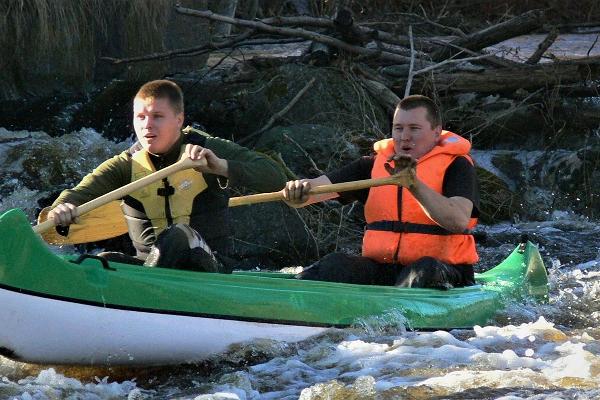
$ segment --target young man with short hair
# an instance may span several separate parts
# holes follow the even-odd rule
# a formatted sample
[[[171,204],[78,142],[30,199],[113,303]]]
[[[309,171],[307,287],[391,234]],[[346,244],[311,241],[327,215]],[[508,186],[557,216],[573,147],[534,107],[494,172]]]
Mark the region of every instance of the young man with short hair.
[[[133,123],[138,141],[129,149],[104,162],[85,177],[75,188],[63,191],[54,203],[48,217],[55,219],[57,225],[68,226],[76,217],[77,206],[175,163],[186,156],[194,160],[206,159],[206,165],[192,170],[179,171],[161,181],[149,185],[123,198],[122,207],[128,226],[129,234],[137,253],[135,257],[113,252],[99,254],[110,260],[154,266],[171,267],[226,273],[228,269],[221,261],[230,254],[232,245],[228,206],[228,193],[222,188],[228,185],[243,186],[256,191],[272,191],[281,189],[285,183],[285,175],[275,162],[230,141],[213,137],[203,132],[183,133],[184,111],[183,95],[178,85],[168,80],[156,80],[144,84],[135,95],[133,105]]]

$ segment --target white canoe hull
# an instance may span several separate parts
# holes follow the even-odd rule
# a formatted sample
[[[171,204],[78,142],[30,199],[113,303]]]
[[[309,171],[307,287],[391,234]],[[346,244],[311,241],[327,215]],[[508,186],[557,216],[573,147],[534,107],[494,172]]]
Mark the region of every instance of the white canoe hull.
[[[198,361],[223,352],[232,344],[245,342],[262,337],[279,341],[294,342],[322,332],[327,328],[228,320],[114,309],[52,299],[0,289],[0,353],[19,361],[38,363],[94,365],[167,365]]]

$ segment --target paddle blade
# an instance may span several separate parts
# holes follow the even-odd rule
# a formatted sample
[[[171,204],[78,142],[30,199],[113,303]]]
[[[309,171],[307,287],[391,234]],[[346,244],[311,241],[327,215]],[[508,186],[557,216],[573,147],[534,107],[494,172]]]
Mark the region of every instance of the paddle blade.
[[[71,225],[67,236],[63,236],[57,233],[55,229],[50,229],[42,233],[41,236],[47,243],[57,245],[76,244],[93,242],[112,238],[128,232],[126,222],[120,207],[120,201],[112,201],[91,211],[79,217],[79,223]],[[48,213],[52,208],[46,207],[40,213],[38,217],[38,224],[47,220]]]

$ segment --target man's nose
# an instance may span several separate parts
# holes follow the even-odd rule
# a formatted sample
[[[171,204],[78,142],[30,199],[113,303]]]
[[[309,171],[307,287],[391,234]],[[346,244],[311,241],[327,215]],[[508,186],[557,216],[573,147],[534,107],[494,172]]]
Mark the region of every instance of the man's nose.
[[[149,116],[147,116],[143,121],[142,126],[145,128],[152,126],[153,122],[153,118]]]
[[[408,130],[404,129],[404,130],[399,131],[397,135],[398,140],[403,141],[409,141],[411,138],[410,132]]]

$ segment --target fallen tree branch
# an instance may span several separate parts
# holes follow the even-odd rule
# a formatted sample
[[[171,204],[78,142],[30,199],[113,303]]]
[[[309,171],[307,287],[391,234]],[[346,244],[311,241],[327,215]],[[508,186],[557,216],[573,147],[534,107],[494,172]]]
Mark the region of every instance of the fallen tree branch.
[[[285,107],[278,112],[274,114],[264,126],[257,131],[250,134],[243,138],[238,141],[239,144],[243,144],[248,142],[252,138],[264,132],[272,127],[274,123],[280,119],[291,110],[291,109],[310,88],[317,79],[313,77],[294,97]]]
[[[404,93],[404,97],[407,97],[410,93],[412,82],[414,75],[414,47],[412,31],[412,25],[409,25],[409,33],[410,43],[411,57],[409,66],[408,77]]]
[[[300,17],[281,17],[277,16],[260,20],[262,22],[269,25],[280,26],[310,26],[335,30],[336,26],[331,19],[323,18],[308,17],[304,16]],[[409,40],[408,36],[402,35],[397,35],[384,31],[373,29],[363,25],[355,24],[352,28],[362,35],[385,43],[397,45],[405,47],[409,47]],[[427,49],[437,48],[438,44],[432,44],[431,40],[427,38],[416,38],[415,41],[420,48]]]
[[[464,37],[458,38],[450,42],[450,44],[466,48],[473,51],[477,51],[492,45],[514,37],[528,33],[542,26],[542,18],[543,14],[541,11],[533,10],[517,16],[499,24],[494,25]],[[438,61],[446,59],[458,53],[449,46],[434,52],[433,58]]]
[[[372,96],[377,100],[379,104],[387,110],[393,112],[400,101],[400,98],[390,89],[382,83],[374,80],[366,79],[362,77],[359,77],[363,85],[367,90],[371,96]]]
[[[558,29],[552,29],[548,34],[544,40],[539,44],[537,49],[532,55],[526,62],[528,64],[537,64],[545,52],[555,41],[558,36]]]
[[[456,35],[460,37],[465,37],[467,36],[461,29],[440,24],[440,23],[433,21],[428,18],[415,13],[399,13],[402,15],[411,17],[419,19],[428,24],[450,33]]]
[[[486,63],[492,65],[496,67],[516,67],[521,66],[521,63],[504,58],[500,57],[496,55],[490,55],[490,57],[485,58]],[[441,46],[444,45],[449,46],[455,49],[460,52],[476,57],[482,55],[482,53],[471,50],[452,43],[443,43],[436,39],[432,40]]]
[[[447,59],[443,61],[433,65],[428,66],[417,71],[412,74],[413,76],[425,73],[445,65],[455,63],[459,63],[478,60],[489,58],[494,55],[488,55],[484,54],[478,56],[465,58],[455,59]]]
[[[153,53],[141,56],[120,59],[108,57],[100,57],[101,60],[108,62],[114,65],[139,62],[153,60],[165,60],[177,57],[187,57],[196,56],[210,51],[228,48],[240,43],[252,36],[256,32],[250,30],[230,40],[216,43],[208,43],[201,45],[188,48],[180,49],[157,53]]]
[[[179,6],[175,6],[176,11],[182,14],[198,17],[245,27],[256,30],[284,36],[289,36],[300,37],[329,45],[353,54],[369,57],[376,57],[385,60],[400,63],[405,63],[410,61],[408,57],[403,56],[385,51],[368,49],[360,46],[351,45],[345,42],[326,35],[315,32],[302,29],[279,27],[266,24],[261,21],[252,21],[229,17],[213,13],[212,11],[195,10]]]
[[[581,84],[583,82],[589,82],[600,78],[600,56],[532,65],[523,65],[513,68],[489,69],[479,72],[441,72],[435,74],[435,81],[436,89],[441,92],[454,93],[476,92],[481,93],[512,93],[518,89],[532,90],[559,85]],[[412,85],[422,87],[427,84],[427,78],[420,76],[428,67],[420,71]],[[402,78],[392,87],[395,92],[402,91],[406,83]]]

